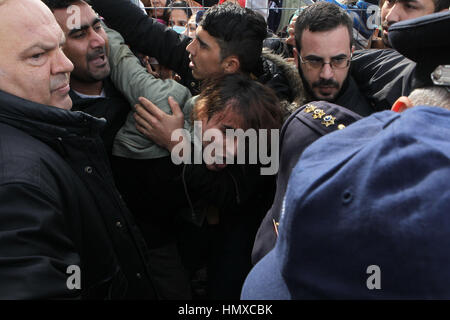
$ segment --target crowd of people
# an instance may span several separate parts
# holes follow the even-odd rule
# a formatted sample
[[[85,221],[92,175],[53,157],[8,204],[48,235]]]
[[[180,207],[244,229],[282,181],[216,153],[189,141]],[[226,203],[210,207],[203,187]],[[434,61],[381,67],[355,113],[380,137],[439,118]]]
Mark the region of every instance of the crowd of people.
[[[450,0],[381,0],[379,27],[369,28],[369,2],[346,3],[330,0],[313,2],[294,12],[285,28],[272,26],[281,20],[252,9],[249,1],[218,1],[62,0],[0,0],[0,257],[0,299],[142,299],[169,300],[450,298],[450,261],[446,253],[450,223],[450,121]],[[273,1],[268,7],[281,7],[281,1]]]

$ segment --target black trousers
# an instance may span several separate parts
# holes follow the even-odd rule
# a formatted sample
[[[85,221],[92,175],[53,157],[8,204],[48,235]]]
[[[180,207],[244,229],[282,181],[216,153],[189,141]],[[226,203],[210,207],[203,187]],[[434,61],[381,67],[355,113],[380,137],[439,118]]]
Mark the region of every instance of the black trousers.
[[[112,157],[111,163],[117,186],[134,217],[137,224],[141,231],[149,249],[148,254],[154,283],[160,299],[179,300],[191,299],[191,292],[188,273],[182,264],[177,245],[177,226],[175,222],[177,209],[183,205],[183,192],[182,185],[179,180],[180,176],[180,168],[172,164],[170,157],[145,160],[139,160],[116,157]]]

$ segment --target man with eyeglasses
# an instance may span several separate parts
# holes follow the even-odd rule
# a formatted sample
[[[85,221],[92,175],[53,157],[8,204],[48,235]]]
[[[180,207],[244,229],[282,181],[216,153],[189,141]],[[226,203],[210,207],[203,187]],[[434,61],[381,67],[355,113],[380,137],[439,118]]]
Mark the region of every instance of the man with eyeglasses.
[[[325,2],[318,2],[304,9],[297,19],[295,27],[295,39],[294,58],[304,85],[312,100],[324,100],[341,105],[363,116],[369,115],[374,111],[360,92],[354,81],[349,74],[353,48],[352,20],[347,13],[336,5]]]
[[[318,2],[304,9],[297,19],[295,32],[296,46],[294,54],[298,70],[303,80],[303,84],[309,95],[308,99],[312,102],[296,110],[284,123],[280,135],[280,160],[275,197],[271,208],[263,219],[256,236],[252,253],[252,263],[256,263],[274,247],[277,236],[277,228],[283,206],[283,200],[291,172],[304,150],[317,139],[333,131],[342,129],[354,122],[374,112],[360,92],[354,81],[349,74],[352,52],[352,22],[346,12],[334,4],[325,2]],[[325,100],[317,103],[313,100]]]

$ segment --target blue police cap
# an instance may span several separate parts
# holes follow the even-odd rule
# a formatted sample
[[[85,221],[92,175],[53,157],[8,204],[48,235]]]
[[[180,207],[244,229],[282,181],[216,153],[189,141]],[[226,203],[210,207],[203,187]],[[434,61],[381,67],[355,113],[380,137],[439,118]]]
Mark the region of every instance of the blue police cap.
[[[256,263],[274,247],[276,240],[276,228],[279,221],[282,204],[290,175],[299,158],[302,153],[308,146],[321,137],[336,130],[340,130],[363,117],[341,106],[325,101],[313,101],[297,109],[284,123],[280,135],[280,161],[277,181],[276,192],[272,206],[262,221],[255,239],[252,255],[252,263]]]
[[[283,206],[276,246],[252,270],[245,281],[241,297],[247,299],[383,299],[450,298],[450,201],[450,111],[439,107],[414,107],[400,114],[387,111],[371,115],[356,122],[345,129],[328,134],[315,142],[305,150],[291,175]]]
[[[450,11],[445,11],[423,16],[418,18],[406,20],[393,24],[389,29],[389,40],[392,46],[404,56],[417,63],[417,69],[416,74],[418,78],[422,83],[422,86],[433,85],[431,75],[438,66],[443,65],[450,65]]]

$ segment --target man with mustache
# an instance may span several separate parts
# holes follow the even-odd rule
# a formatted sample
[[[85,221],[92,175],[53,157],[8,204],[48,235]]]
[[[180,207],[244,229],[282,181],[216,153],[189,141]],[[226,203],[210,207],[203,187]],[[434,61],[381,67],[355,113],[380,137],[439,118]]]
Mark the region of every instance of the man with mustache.
[[[284,122],[280,137],[280,165],[277,180],[276,192],[273,204],[263,220],[256,236],[252,254],[252,262],[255,263],[270,251],[275,244],[277,229],[288,180],[294,166],[303,151],[314,141],[331,132],[342,129],[361,118],[361,115],[368,115],[373,111],[361,95],[353,79],[348,73],[353,50],[352,43],[352,22],[346,12],[336,5],[328,2],[319,2],[309,6],[300,13],[295,24],[295,40],[294,57],[305,87],[311,96],[310,100],[326,100],[317,102],[312,102],[298,109]],[[344,104],[345,108],[334,103]]]
[[[353,40],[352,22],[347,13],[336,5],[326,2],[319,2],[311,5],[301,12],[295,26],[295,39],[294,58],[305,87],[310,96],[310,100],[324,100],[339,104],[363,116],[369,115],[374,111],[360,92],[349,72],[354,47],[352,46]]]
[[[106,125],[102,137],[109,154],[111,153],[114,138],[117,132],[123,125],[130,110],[130,106],[121,93],[115,88],[110,79],[111,69],[108,60],[108,38],[98,16],[86,2],[81,0],[44,0],[43,2],[51,9],[66,38],[66,43],[63,50],[66,55],[73,63],[74,69],[70,77],[70,96],[73,102],[72,111],[83,111],[93,116],[106,119]]]
[[[66,42],[66,37],[49,9],[39,0],[0,0],[0,41],[2,45],[0,52],[0,227],[0,299],[56,299],[79,298],[104,299],[135,298],[156,298],[147,258],[145,243],[114,184],[106,153],[99,133],[105,122],[85,113],[71,111],[72,103],[69,94],[69,76],[74,67],[62,50]],[[101,64],[93,59],[92,65],[94,69]]]

